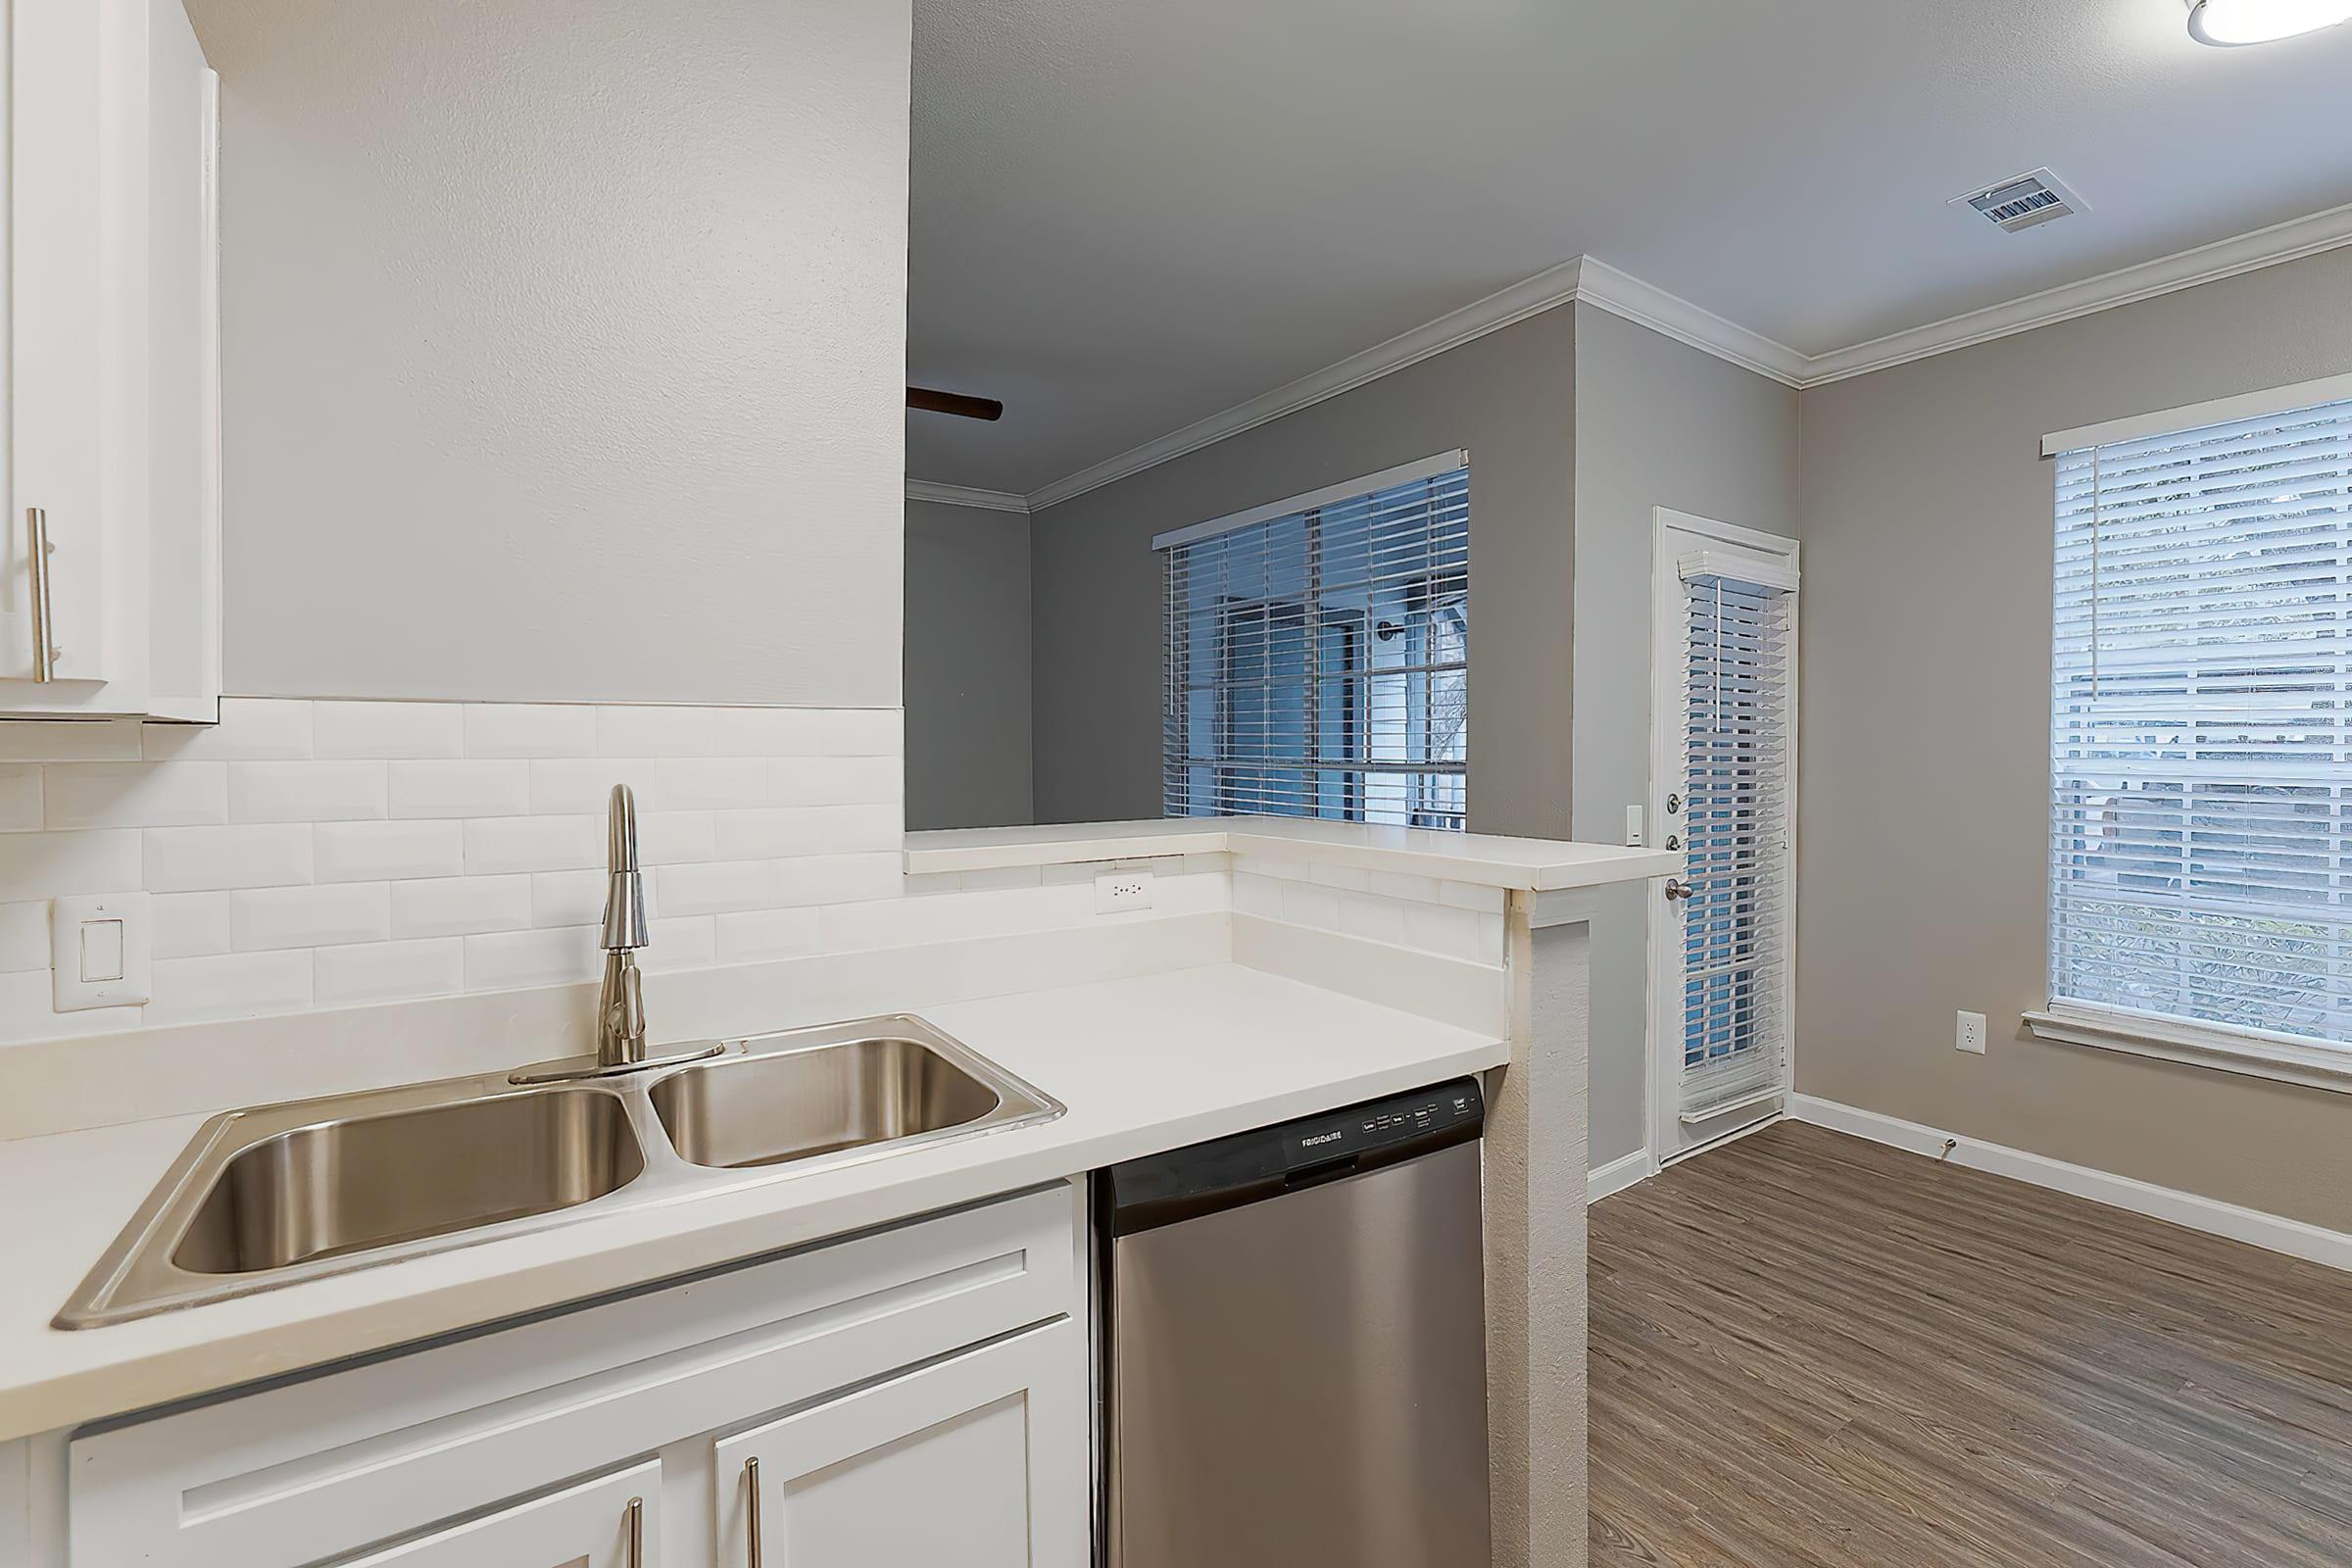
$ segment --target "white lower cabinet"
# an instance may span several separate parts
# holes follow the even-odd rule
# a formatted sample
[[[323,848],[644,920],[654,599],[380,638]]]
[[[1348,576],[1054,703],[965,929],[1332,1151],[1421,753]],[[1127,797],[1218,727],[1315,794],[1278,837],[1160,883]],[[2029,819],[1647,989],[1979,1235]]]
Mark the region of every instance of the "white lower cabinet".
[[[1085,1336],[1076,1322],[1065,1320],[909,1372],[745,1432],[716,1445],[720,1562],[758,1568],[1085,1568],[1089,1547],[1089,1446]]]
[[[648,1461],[365,1555],[348,1568],[656,1568],[661,1561],[661,1471],[658,1462]]]
[[[32,1555],[37,1568],[1085,1568],[1090,1538],[1091,1455],[1083,1190],[1068,1183],[227,1396],[73,1434],[65,1444],[65,1540]],[[763,1560],[753,1556],[747,1477],[757,1469]]]

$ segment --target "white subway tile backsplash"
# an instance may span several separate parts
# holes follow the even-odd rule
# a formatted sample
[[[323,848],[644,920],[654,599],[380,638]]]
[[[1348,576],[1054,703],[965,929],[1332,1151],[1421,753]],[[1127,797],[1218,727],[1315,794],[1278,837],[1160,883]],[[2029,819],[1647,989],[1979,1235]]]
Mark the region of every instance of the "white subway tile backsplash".
[[[454,759],[465,755],[462,708],[452,704],[390,702],[320,702],[314,704],[314,756],[323,759]]]
[[[477,819],[464,822],[464,871],[475,876],[588,867],[602,864],[606,852],[604,818],[580,814],[556,816],[525,816]],[[644,817],[640,821],[641,856],[645,835]]]
[[[466,869],[464,823],[453,820],[407,820],[319,822],[314,830],[315,877],[318,882],[382,881],[462,876]]]
[[[157,827],[222,823],[228,816],[226,764],[215,762],[52,764],[44,769],[45,827],[52,829]]]
[[[308,823],[149,829],[144,835],[145,888],[158,893],[268,887],[308,883],[313,875],[313,836]],[[8,842],[0,838],[0,854]]]
[[[713,813],[707,811],[653,811],[640,815],[640,853],[643,863],[656,866],[664,864],[709,860],[716,858]],[[603,843],[603,817],[598,817],[599,844]]]
[[[464,707],[463,731],[464,754],[472,758],[585,758],[597,755],[597,709],[588,705],[468,704]]]
[[[155,960],[152,971],[153,997],[144,1013],[147,1023],[177,1022],[300,1010],[312,1004],[313,955],[307,950],[287,950]]]
[[[793,807],[717,812],[715,820],[717,854],[723,858],[767,858],[825,854],[850,854],[897,850],[903,845],[903,818],[900,807],[868,806]]]
[[[496,990],[568,983],[590,979],[598,973],[601,960],[594,927],[578,927],[505,932],[465,937],[465,978],[467,991]]]
[[[236,952],[319,947],[348,943],[382,942],[390,938],[390,884],[377,882],[243,890],[231,893],[232,948]]]
[[[109,1033],[140,1027],[146,1010],[138,1006],[104,1007],[64,1013],[53,1012],[54,982],[48,967],[16,972],[0,972],[0,1019],[7,1020],[13,1032],[21,1030],[27,1039],[37,1031],[23,1028],[27,1021],[39,1019],[38,1035],[51,1037],[77,1036]]]
[[[232,945],[232,894],[224,892],[156,894],[150,902],[153,916],[152,956],[156,958],[201,956],[230,952]]]
[[[531,923],[542,928],[602,924],[610,884],[609,876],[602,868],[536,873],[531,878]],[[655,904],[649,889],[649,910]]]
[[[29,970],[46,970],[50,961],[50,905],[45,899],[0,905],[0,973],[15,973]]]
[[[58,895],[138,890],[141,886],[142,842],[136,829],[31,833],[0,835],[0,901],[47,899]]]
[[[303,701],[225,697],[220,703],[219,723],[208,725],[151,723],[143,727],[141,752],[148,760],[284,760],[309,759],[313,754],[313,704]]]
[[[923,942],[1096,922],[1092,868],[1011,869],[942,880],[951,897],[904,900],[902,721],[896,710],[227,700],[219,726],[42,723],[0,726],[0,1041],[594,978],[598,970],[607,798],[615,781],[635,787],[654,941],[643,960],[655,972],[815,954],[833,946]],[[57,894],[143,890],[155,894],[155,992],[148,1007],[55,1014],[47,966],[49,900]],[[1160,878],[1155,915],[1230,908],[1238,896],[1225,857],[1147,862]]]
[[[141,755],[140,724],[125,720],[94,721],[11,721],[0,723],[0,760],[50,761],[136,760]]]
[[[456,993],[465,989],[464,941],[454,938],[368,944],[320,949],[314,956],[316,1001],[320,1005],[343,1005]]]
[[[708,708],[612,705],[595,709],[596,756],[607,758],[678,759],[720,755],[719,739],[724,727],[723,716],[728,710]]]
[[[818,910],[812,906],[722,913],[715,916],[715,961],[724,965],[812,955],[821,950]]]
[[[535,764],[519,760],[398,760],[389,763],[390,814],[395,817],[457,818],[518,815],[531,812],[531,769]]]
[[[663,916],[684,916],[762,907],[770,903],[770,880],[766,865],[758,860],[727,860],[661,866],[654,874],[659,907]]]
[[[380,761],[301,760],[297,761],[245,761],[226,764],[230,819],[239,822],[282,822],[362,820],[385,817],[388,807],[387,765]]]
[[[444,879],[403,881],[390,884],[391,935],[400,939],[523,930],[533,925],[533,878],[525,875],[490,877],[472,876]]]
[[[641,967],[651,974],[710,967],[715,961],[714,915],[694,916],[652,919],[649,925],[649,946],[638,954]]]
[[[0,764],[0,832],[19,832],[39,831],[43,826],[42,766],[32,763]]]
[[[904,852],[883,854],[806,856],[769,861],[771,903],[779,906],[834,904],[895,898],[904,874]]]

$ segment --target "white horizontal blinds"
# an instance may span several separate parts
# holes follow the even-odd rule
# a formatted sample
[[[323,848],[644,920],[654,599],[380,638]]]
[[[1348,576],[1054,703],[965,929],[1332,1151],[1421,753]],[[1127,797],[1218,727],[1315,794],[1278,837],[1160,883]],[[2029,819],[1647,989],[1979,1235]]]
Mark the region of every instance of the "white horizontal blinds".
[[[1689,629],[1686,700],[1685,831],[1689,897],[1682,902],[1684,950],[1682,1114],[1686,1120],[1782,1082],[1788,1018],[1788,995],[1791,594],[1782,590],[1708,572],[1686,579]]]
[[[1459,830],[1464,825],[1468,660],[1469,500],[1466,466],[1165,546],[1164,810],[1167,815],[1282,814]]]
[[[2352,1045],[2352,401],[2067,452],[2058,459],[2053,690],[2052,989],[2057,998]]]

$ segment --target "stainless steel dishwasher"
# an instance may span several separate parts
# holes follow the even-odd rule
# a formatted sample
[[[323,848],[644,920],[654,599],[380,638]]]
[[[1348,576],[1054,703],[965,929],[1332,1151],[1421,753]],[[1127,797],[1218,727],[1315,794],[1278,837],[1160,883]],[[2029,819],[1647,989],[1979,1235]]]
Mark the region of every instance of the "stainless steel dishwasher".
[[[1309,1563],[1356,1568],[1467,1568],[1490,1561],[1481,1189],[1482,1098],[1476,1081],[1463,1080],[1115,1166],[1099,1176],[1096,1208],[1102,1301],[1102,1548],[1106,1568],[1297,1568]]]

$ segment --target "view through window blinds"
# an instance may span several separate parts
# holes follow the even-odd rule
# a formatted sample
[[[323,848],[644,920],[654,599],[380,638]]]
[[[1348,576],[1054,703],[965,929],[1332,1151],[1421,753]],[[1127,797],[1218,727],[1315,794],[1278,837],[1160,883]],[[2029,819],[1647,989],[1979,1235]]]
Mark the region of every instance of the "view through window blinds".
[[[2059,457],[2053,681],[2052,990],[2057,999],[2352,1045],[2352,401],[2338,403],[2068,452]]]
[[[1164,810],[1167,816],[1276,814],[1459,830],[1465,822],[1469,538],[1468,469],[1454,454],[1450,466],[1203,534],[1188,529],[1161,541],[1165,580]]]
[[[1686,578],[1688,631],[1685,750],[1688,898],[1684,900],[1684,1054],[1682,1097],[1685,1119],[1702,1119],[1714,1107],[1779,1082],[1787,1016],[1790,594],[1709,572]]]

